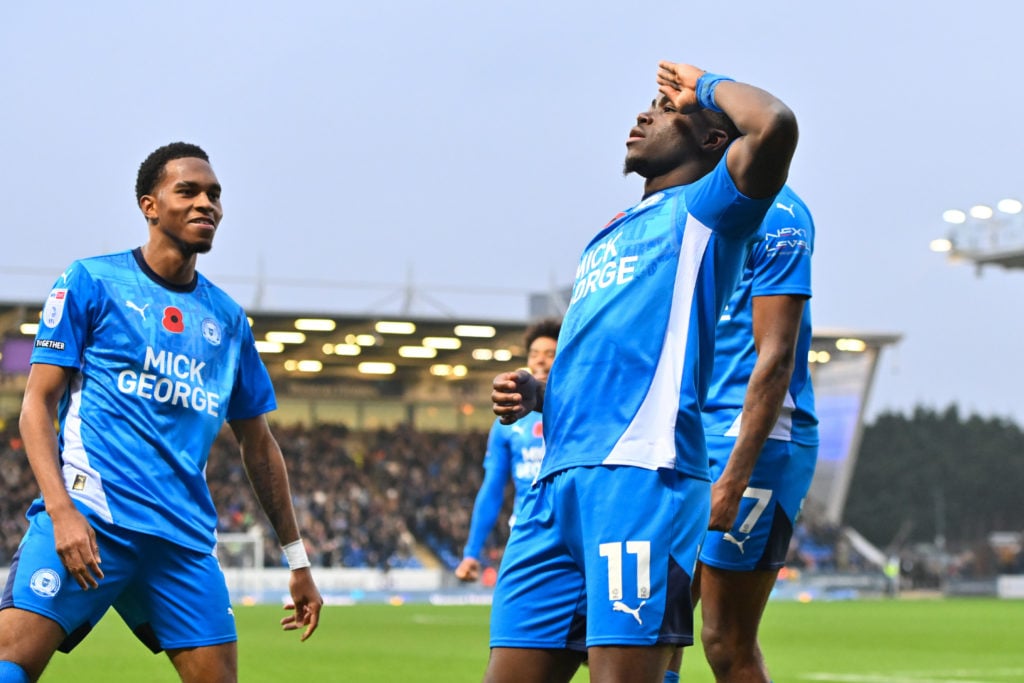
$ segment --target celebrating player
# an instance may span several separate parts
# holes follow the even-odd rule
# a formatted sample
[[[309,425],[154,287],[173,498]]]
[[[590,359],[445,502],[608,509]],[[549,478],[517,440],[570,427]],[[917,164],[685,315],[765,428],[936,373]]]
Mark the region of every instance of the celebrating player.
[[[538,481],[527,494],[505,553],[493,602],[488,683],[569,681],[586,655],[593,680],[661,683],[674,648],[694,641],[690,589],[700,542],[708,526],[711,490],[700,410],[711,375],[715,325],[738,280],[749,243],[785,181],[798,138],[795,117],[783,103],[765,91],[683,64],[660,62],[657,77],[659,96],[639,117],[627,140],[625,170],[645,177],[644,198],[601,229],[583,252],[560,338],[559,353],[545,386],[525,372],[499,374],[494,383],[494,412],[508,424],[535,410],[543,410],[546,451]]]
[[[810,308],[806,301],[811,295],[811,259],[814,237],[814,223],[804,202],[787,186],[781,191],[763,223],[737,289],[718,325],[713,379],[703,414],[713,482],[710,530],[702,546],[693,593],[702,605],[702,642],[705,654],[718,683],[768,682],[770,678],[757,639],[759,623],[779,569],[783,566],[796,519],[813,477],[818,447],[817,421],[808,362],[812,334]]]
[[[140,166],[136,186],[137,202],[149,226],[149,240],[139,249],[75,261],[58,278],[46,301],[37,336],[20,421],[27,457],[42,494],[29,508],[30,526],[15,557],[0,606],[0,683],[36,681],[55,650],[70,651],[112,605],[141,641],[156,653],[165,649],[183,682],[223,683],[237,681],[236,629],[225,580],[214,553],[216,514],[204,474],[211,443],[226,420],[235,434],[249,480],[283,547],[291,570],[289,614],[281,622],[285,630],[301,629],[304,641],[317,627],[322,600],[313,580],[292,507],[285,461],[264,415],[277,407],[270,378],[257,353],[245,313],[236,302],[196,271],[197,254],[209,252],[222,215],[220,184],[201,147],[176,142],[154,151]]]
[[[540,413],[534,412],[512,425],[505,425],[497,418],[490,431],[486,453],[484,459],[485,477],[477,494],[470,523],[470,530],[463,558],[455,571],[456,578],[468,582],[479,579],[481,567],[480,559],[487,536],[495,525],[503,502],[506,483],[512,477],[515,493],[513,512],[509,524],[513,526],[524,495],[538,474],[544,454],[543,427]],[[543,320],[532,325],[526,330],[527,364],[531,375],[539,381],[545,381],[555,357],[560,324],[559,320]]]

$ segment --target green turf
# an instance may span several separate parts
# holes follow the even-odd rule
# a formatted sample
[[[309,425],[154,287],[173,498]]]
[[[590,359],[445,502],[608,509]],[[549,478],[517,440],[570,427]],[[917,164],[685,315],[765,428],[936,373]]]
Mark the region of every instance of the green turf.
[[[833,681],[839,683],[1007,683],[1024,681],[1024,602],[974,599],[921,601],[771,602],[762,627],[762,641],[775,681]],[[246,683],[278,683],[285,680],[368,683],[480,682],[487,659],[487,607],[437,607],[409,604],[401,606],[371,605],[326,608],[320,630],[307,643],[299,643],[295,634],[278,631],[279,609],[272,607],[237,607],[236,614],[240,637],[240,680]],[[96,683],[114,681],[174,682],[178,680],[165,656],[154,656],[138,644],[116,616],[111,615],[70,655],[56,655],[42,680],[48,682]],[[682,678],[689,683],[711,683],[711,677],[699,648],[688,648]],[[587,681],[584,670],[573,681]]]

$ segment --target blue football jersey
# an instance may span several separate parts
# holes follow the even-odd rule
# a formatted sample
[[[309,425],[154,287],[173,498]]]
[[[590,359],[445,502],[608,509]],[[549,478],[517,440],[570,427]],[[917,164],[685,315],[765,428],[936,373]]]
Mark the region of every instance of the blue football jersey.
[[[483,464],[486,471],[485,479],[475,503],[465,553],[467,557],[479,558],[484,544],[499,514],[504,501],[504,490],[510,476],[513,482],[515,494],[513,516],[518,513],[523,497],[538,475],[545,452],[542,417],[540,413],[532,412],[512,425],[505,425],[496,420],[491,428]]]
[[[749,243],[773,199],[750,199],[738,192],[723,158],[713,171],[694,183],[657,192],[614,218],[587,246],[579,263],[571,297],[558,342],[558,354],[550,373],[544,407],[546,452],[541,477],[568,467],[603,464],[675,469],[706,480],[709,475],[700,411],[710,379],[716,322],[737,281]]]
[[[713,378],[704,412],[704,425],[708,434],[737,437],[746,389],[757,359],[753,335],[752,298],[760,296],[787,295],[811,297],[811,259],[814,243],[814,225],[809,209],[787,185],[779,194],[760,227],[756,241],[744,267],[740,282],[718,324]],[[812,338],[810,301],[805,304],[797,342],[795,367],[779,418],[769,438],[811,445],[818,444],[817,422],[812,385],[807,360]]]
[[[158,535],[181,545],[206,552],[213,549],[216,514],[204,473],[211,444],[226,420],[256,417],[277,408],[268,372],[259,357],[245,313],[235,301],[200,274],[191,286],[178,286],[163,280],[146,265],[139,249],[76,261],[58,279],[45,304],[31,362],[76,369],[59,407],[59,447],[67,492],[110,523],[140,532]],[[38,499],[29,514],[42,506]]]

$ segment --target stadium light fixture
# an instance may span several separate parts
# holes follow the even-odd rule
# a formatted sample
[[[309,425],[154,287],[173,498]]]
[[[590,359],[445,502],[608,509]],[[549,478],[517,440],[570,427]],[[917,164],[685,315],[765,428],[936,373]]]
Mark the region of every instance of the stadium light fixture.
[[[459,337],[486,338],[493,338],[496,334],[496,330],[493,326],[485,325],[471,325],[466,324],[462,325],[456,325],[453,330],[455,335]]]
[[[395,321],[378,321],[374,327],[375,331],[381,334],[395,334],[406,335],[413,334],[416,330],[416,326],[413,322]]]
[[[388,362],[360,362],[357,367],[358,371],[363,374],[380,375],[387,375],[394,374],[396,369],[395,364]]]
[[[494,360],[502,362],[506,362],[512,359],[513,355],[511,351],[507,349],[499,349],[494,351]]]
[[[299,372],[310,373],[317,373],[322,371],[323,367],[323,363],[318,360],[300,360],[297,364],[297,369]]]
[[[452,366],[445,364],[435,364],[430,366],[430,373],[435,376],[444,377],[450,375],[452,371]]]
[[[280,342],[258,340],[254,343],[256,348],[259,353],[263,353],[274,354],[283,352],[284,348],[284,344]]]
[[[482,348],[478,348],[473,350],[471,355],[473,359],[478,360],[485,361],[493,359],[494,354],[493,350],[489,349]]]
[[[836,348],[841,351],[857,353],[865,351],[868,345],[862,340],[854,338],[839,338],[835,343]]]
[[[265,334],[265,340],[272,342],[278,342],[284,344],[299,344],[304,343],[306,339],[306,335],[301,332],[277,331],[270,331]]]
[[[19,327],[19,331],[24,335],[30,336],[34,336],[37,334],[39,327],[39,323],[22,323]]]
[[[454,337],[425,337],[422,342],[423,346],[441,350],[455,350],[461,348],[461,340]]]
[[[981,220],[991,219],[994,213],[992,208],[986,205],[979,204],[972,207],[969,211],[971,217]]]
[[[294,321],[294,325],[297,330],[304,331],[327,332],[333,331],[337,325],[336,321],[330,319],[312,318],[299,318]]]
[[[818,363],[822,364],[827,363],[831,360],[831,354],[827,351],[823,350],[819,351],[811,350],[808,354],[808,363]]]
[[[467,376],[468,370],[466,366],[461,364],[453,366],[452,370],[452,374],[456,377],[461,378]]]
[[[952,249],[952,243],[949,239],[943,238],[935,239],[930,242],[930,250],[934,252],[943,253],[950,252]]]
[[[957,225],[962,224],[966,222],[966,215],[963,211],[955,209],[951,209],[943,212],[942,217],[945,222]]]
[[[1020,200],[1008,198],[999,201],[997,205],[998,210],[1003,213],[1013,215],[1021,213],[1024,209],[1024,205]]]
[[[356,344],[345,343],[334,345],[333,351],[334,355],[345,356],[357,356],[361,354],[362,347]]]
[[[409,345],[399,347],[398,352],[399,356],[406,358],[416,358],[425,359],[436,358],[438,349],[424,346],[415,346]]]

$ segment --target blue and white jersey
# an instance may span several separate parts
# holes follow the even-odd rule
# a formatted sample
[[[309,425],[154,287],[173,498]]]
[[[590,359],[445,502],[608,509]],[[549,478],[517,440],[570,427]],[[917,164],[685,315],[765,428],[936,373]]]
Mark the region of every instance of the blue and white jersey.
[[[163,280],[146,265],[138,249],[76,261],[60,276],[46,301],[31,362],[76,369],[59,409],[61,463],[68,493],[108,522],[124,528],[160,536],[183,546],[206,552],[213,549],[216,513],[204,475],[211,444],[226,420],[256,417],[277,408],[268,372],[259,357],[244,310],[225,293],[198,273],[193,285],[177,286]],[[36,500],[29,514],[41,508],[42,500]]]
[[[741,415],[746,389],[757,359],[753,333],[752,305],[754,297],[780,295],[811,297],[811,260],[814,243],[814,224],[809,210],[800,198],[787,186],[780,192],[758,231],[757,240],[747,260],[740,282],[718,324],[713,379],[703,416],[707,435],[738,436]],[[804,308],[797,342],[796,361],[789,389],[776,424],[769,438],[816,446],[818,438],[813,389],[807,360],[812,338],[810,302]]]
[[[467,557],[480,558],[483,546],[499,514],[504,501],[504,489],[511,476],[515,493],[513,508],[513,517],[518,514],[523,497],[538,475],[545,454],[542,415],[536,412],[532,412],[512,425],[506,425],[495,419],[489,434],[487,449],[483,463],[486,473],[475,503],[465,553]]]
[[[546,453],[541,477],[569,467],[595,465],[630,465],[649,469],[675,468],[692,477],[709,478],[700,412],[710,379],[716,322],[737,281],[750,240],[774,199],[750,199],[741,194],[730,177],[724,157],[712,172],[694,183],[657,192],[613,219],[586,247],[579,264],[571,298],[558,341],[558,355],[550,371],[544,405]]]

